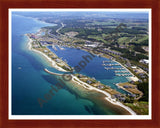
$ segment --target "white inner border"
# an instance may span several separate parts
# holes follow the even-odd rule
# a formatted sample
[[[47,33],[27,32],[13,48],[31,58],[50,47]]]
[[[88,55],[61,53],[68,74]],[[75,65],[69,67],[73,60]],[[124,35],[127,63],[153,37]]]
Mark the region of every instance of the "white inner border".
[[[59,9],[37,9],[29,9],[24,8],[26,9],[9,9],[9,14],[8,12],[9,20],[9,59],[9,86],[8,90],[9,94],[9,108],[9,115],[8,115],[10,120],[17,119],[22,120],[27,119],[25,120],[36,119],[34,120],[39,119],[43,120],[46,119],[53,120],[51,119],[58,120],[63,119],[67,120],[72,119],[74,120],[79,119],[87,119],[91,120],[94,119],[99,120],[103,119],[112,120],[126,120],[137,119],[141,120],[148,119],[146,120],[152,119],[151,112],[152,103],[151,98],[151,83],[152,81],[151,76],[152,72],[151,67],[151,56],[152,51],[151,44],[151,30],[151,10],[150,8],[146,8],[142,9],[143,8],[125,9],[86,9],[63,9],[65,8]],[[12,11],[38,11],[42,12],[53,11],[66,11],[70,12],[75,11],[92,11],[99,12],[103,11],[110,12],[148,12],[149,16],[149,115],[14,115],[10,114],[12,113],[12,102],[11,98],[12,94],[11,95],[12,85],[11,81],[12,77],[11,75],[12,73],[12,63],[11,59],[12,51],[11,47],[12,43],[12,31],[11,27],[12,23]]]

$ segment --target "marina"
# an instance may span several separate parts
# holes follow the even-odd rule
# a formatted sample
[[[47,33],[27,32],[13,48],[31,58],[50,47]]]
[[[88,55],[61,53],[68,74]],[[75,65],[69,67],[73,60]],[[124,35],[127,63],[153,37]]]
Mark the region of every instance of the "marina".
[[[119,67],[121,68],[112,67],[106,68],[108,67],[103,67],[107,70],[124,70],[124,68],[123,68]]]
[[[56,49],[55,45],[52,45],[52,48],[56,51],[57,51],[57,47]]]
[[[129,72],[125,70],[122,70],[118,71],[113,71],[116,73],[129,73]]]
[[[112,63],[114,61],[103,61],[103,65],[105,63]]]
[[[133,100],[126,96],[131,93],[137,91],[136,86],[132,86],[128,83],[133,80],[138,79],[128,67],[125,63],[127,59],[116,57],[120,54],[112,49],[109,50],[104,48],[103,45],[101,47],[97,47],[97,52],[92,52],[97,45],[102,43],[92,41],[89,42],[83,39],[80,40],[75,36],[70,37],[66,35],[69,26],[67,22],[61,21],[59,25],[54,29],[54,23],[53,25],[43,22],[37,20],[36,22],[31,18],[16,15],[12,15],[12,19],[13,25],[12,30],[15,34],[12,34],[12,92],[13,95],[12,100],[12,114],[17,115],[89,115],[133,115],[137,114],[125,105],[126,101]],[[43,111],[40,107],[40,103],[38,99],[46,100],[48,98],[46,94],[49,90],[51,86],[56,86],[60,79],[64,81],[64,88],[54,93],[54,98],[48,100],[44,105]],[[65,79],[63,75],[67,73],[66,78],[70,75],[72,76],[70,80]],[[125,83],[122,88],[116,85],[118,83]],[[79,34],[81,30],[77,32],[71,31],[72,34]],[[91,34],[89,29],[86,34]],[[86,35],[88,38],[93,36]],[[119,61],[121,58],[125,61]],[[67,30],[63,32],[64,29],[67,28]],[[94,46],[89,44],[89,43],[94,44]],[[106,51],[109,53],[105,55]],[[92,57],[90,55],[94,53]],[[24,35],[26,36],[19,36]]]
[[[133,76],[130,74],[114,74],[117,76]]]
[[[102,64],[104,67],[104,69],[109,70],[114,70],[115,76],[117,76],[122,77],[120,76],[125,77],[131,77],[132,75],[129,71],[124,68],[126,67],[124,67],[119,63],[114,62],[116,61],[103,61],[103,64]]]
[[[119,66],[121,64],[101,64],[104,66]]]

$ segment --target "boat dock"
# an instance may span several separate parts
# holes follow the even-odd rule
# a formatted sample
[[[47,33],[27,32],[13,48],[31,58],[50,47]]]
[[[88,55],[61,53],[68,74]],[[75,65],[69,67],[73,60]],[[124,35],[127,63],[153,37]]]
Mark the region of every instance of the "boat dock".
[[[130,74],[114,74],[117,76],[133,76]]]
[[[61,50],[66,50],[64,48],[58,45],[58,48]]]
[[[130,73],[128,71],[124,70],[120,71],[113,71],[116,73]]]
[[[124,70],[124,68],[120,68],[110,67],[111,68],[103,67],[107,70]]]
[[[60,76],[64,75],[62,74],[52,72],[45,68],[44,71],[45,71],[50,74]]]
[[[103,64],[101,65],[108,66],[120,66],[120,64]]]
[[[56,51],[57,51],[57,47],[56,49],[55,45],[52,45],[52,48]]]
[[[125,69],[120,63],[113,63],[113,61],[103,61],[103,64],[101,65],[106,66],[108,67],[103,67],[107,70],[114,70],[115,76],[128,76],[129,77],[133,75],[131,74],[130,73],[130,72],[126,70]],[[119,67],[116,67],[117,66]]]
[[[103,65],[105,63],[112,63],[114,61],[103,61]]]

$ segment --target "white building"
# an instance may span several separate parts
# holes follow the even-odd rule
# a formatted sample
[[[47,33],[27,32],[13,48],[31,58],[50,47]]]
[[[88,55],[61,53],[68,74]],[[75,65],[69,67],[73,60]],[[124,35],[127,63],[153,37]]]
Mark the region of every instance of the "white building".
[[[138,62],[145,64],[149,64],[149,60],[145,59],[143,59]]]
[[[133,69],[134,69],[138,68],[135,66],[130,67]]]
[[[85,44],[85,46],[90,47],[94,47],[92,48],[97,47],[97,44]]]
[[[49,50],[44,50],[45,53],[49,52],[47,51]]]

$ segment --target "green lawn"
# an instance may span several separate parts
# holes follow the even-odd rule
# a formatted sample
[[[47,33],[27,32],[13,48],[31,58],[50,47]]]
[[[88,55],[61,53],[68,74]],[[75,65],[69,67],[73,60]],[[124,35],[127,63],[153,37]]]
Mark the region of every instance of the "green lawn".
[[[92,39],[96,39],[97,41],[101,41],[105,43],[106,43],[108,42],[104,40],[102,36],[89,35],[88,38]]]
[[[128,39],[129,41],[129,37],[122,37],[118,39],[118,43],[124,43],[125,42],[126,44]]]
[[[139,115],[148,115],[148,102],[140,101],[141,102],[129,103],[125,103],[125,105],[129,107]]]
[[[147,37],[149,36],[145,36],[140,38],[139,37],[138,41],[135,42],[138,43],[139,43],[149,38]]]
[[[108,20],[110,21],[102,22],[95,21],[91,23],[89,23],[85,24],[90,26],[99,25],[107,25],[107,26],[111,25],[111,26],[115,25],[116,26],[120,24],[121,23],[113,20]]]

